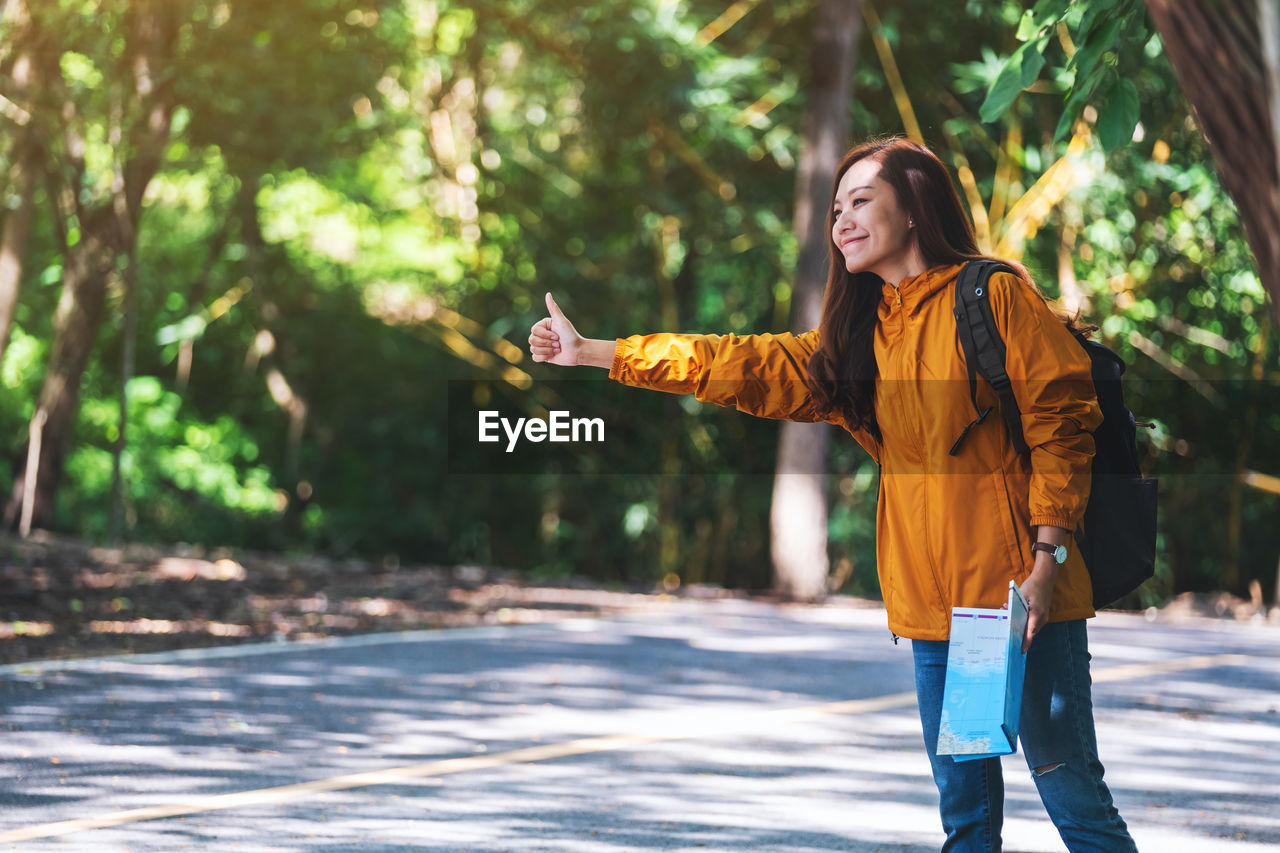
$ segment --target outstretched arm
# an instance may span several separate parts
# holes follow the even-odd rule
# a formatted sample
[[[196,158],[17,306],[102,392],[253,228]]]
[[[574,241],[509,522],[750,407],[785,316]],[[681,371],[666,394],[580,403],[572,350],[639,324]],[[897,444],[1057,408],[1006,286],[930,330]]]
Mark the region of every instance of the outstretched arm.
[[[693,394],[698,400],[729,406],[760,417],[806,421],[820,420],[805,380],[807,362],[817,343],[816,330],[802,335],[706,335],[661,333],[608,341],[582,337],[548,292],[545,297],[549,315],[533,325],[529,340],[533,360],[566,366],[587,365],[609,369],[611,377],[625,384],[676,393]]]
[[[624,384],[681,394],[691,394],[697,399],[765,418],[810,422],[822,420],[806,380],[808,360],[816,345],[817,331],[799,334],[720,335],[659,333],[618,339],[609,376]]]
[[[852,429],[837,412],[824,416],[818,410],[806,381],[808,360],[819,344],[817,329],[802,334],[718,335],[660,333],[608,340],[584,339],[564,316],[548,292],[546,299],[550,316],[533,324],[529,340],[534,361],[565,365],[589,365],[608,369],[610,377],[624,384],[680,394],[692,394],[698,400],[736,409],[759,417],[807,422],[826,420],[844,427],[879,462],[880,444],[863,428]]]

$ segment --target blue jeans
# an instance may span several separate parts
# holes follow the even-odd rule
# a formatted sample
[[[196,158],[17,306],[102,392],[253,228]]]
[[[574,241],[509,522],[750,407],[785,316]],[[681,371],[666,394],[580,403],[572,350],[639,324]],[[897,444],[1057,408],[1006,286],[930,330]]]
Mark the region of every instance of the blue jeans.
[[[1104,768],[1098,758],[1092,709],[1086,627],[1084,620],[1050,623],[1037,635],[1028,654],[1020,726],[1020,745],[1044,805],[1070,853],[1137,853],[1135,845],[1103,779]],[[936,754],[948,649],[948,642],[912,640],[916,686],[925,742],[939,794],[942,823],[947,834],[942,853],[1000,853],[1004,792],[1000,758],[955,762],[951,756]]]

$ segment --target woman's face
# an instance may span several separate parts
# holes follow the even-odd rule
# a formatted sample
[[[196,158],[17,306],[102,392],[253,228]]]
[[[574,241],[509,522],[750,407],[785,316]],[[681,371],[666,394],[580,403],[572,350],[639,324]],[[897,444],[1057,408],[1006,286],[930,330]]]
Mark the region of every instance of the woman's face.
[[[847,271],[851,273],[869,271],[895,286],[903,277],[914,273],[913,257],[917,256],[908,215],[900,206],[891,187],[877,178],[881,164],[870,159],[863,159],[852,165],[844,174],[839,183],[834,204],[834,221],[831,236],[844,258]]]

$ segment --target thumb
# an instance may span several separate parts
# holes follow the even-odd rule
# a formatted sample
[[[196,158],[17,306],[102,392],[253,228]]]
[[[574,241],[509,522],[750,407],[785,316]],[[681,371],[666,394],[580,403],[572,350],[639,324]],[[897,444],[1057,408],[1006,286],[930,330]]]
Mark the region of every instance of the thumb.
[[[548,310],[553,318],[566,319],[563,313],[555,301],[550,292],[545,293],[545,299]]]

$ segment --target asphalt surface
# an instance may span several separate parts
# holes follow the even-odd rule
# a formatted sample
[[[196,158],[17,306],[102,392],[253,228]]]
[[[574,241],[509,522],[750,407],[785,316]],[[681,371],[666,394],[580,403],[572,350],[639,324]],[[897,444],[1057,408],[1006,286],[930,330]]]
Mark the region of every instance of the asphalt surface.
[[[893,645],[881,610],[855,606],[781,607],[747,601],[675,601],[626,616],[543,625],[370,636],[315,645],[273,645],[0,669],[0,849],[100,851],[592,851],[937,851],[943,835],[913,699],[909,642]],[[1089,623],[1100,747],[1113,793],[1143,852],[1280,851],[1280,626],[1203,621],[1175,625],[1146,622],[1141,616],[1105,614]],[[1006,757],[1006,851],[1059,851],[1065,849],[1043,811],[1021,755]]]

